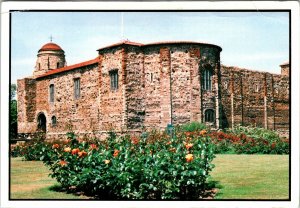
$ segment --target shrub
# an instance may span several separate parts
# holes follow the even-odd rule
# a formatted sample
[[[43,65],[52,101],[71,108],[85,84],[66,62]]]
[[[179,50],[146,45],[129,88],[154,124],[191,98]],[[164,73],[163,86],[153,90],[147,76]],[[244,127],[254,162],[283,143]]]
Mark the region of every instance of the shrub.
[[[199,131],[207,129],[206,125],[202,123],[196,122],[190,122],[192,123],[188,123],[180,126],[180,129],[185,132],[199,132]]]
[[[276,132],[269,130],[261,128],[249,127],[238,126],[232,129],[226,129],[225,132],[214,132],[210,135],[215,146],[214,147],[215,153],[226,153],[249,154],[289,154],[289,140],[285,138],[280,138]]]
[[[51,151],[44,152],[44,163],[50,167],[52,177],[56,178],[59,183],[64,187],[68,189],[75,189],[97,197],[107,199],[111,198],[116,199],[197,199],[203,195],[206,188],[206,181],[213,166],[211,162],[214,156],[211,142],[205,131],[200,132],[176,132],[176,135],[172,138],[164,133],[156,132],[152,132],[142,138],[131,136],[117,137],[112,134],[107,140],[95,143],[83,142],[77,143],[75,142],[61,145],[57,144],[52,145]]]

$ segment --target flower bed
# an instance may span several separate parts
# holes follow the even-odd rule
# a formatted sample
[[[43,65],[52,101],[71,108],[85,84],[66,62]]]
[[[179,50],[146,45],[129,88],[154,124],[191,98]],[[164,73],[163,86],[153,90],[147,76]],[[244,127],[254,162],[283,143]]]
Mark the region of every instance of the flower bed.
[[[227,129],[223,132],[214,132],[210,134],[215,147],[215,153],[226,153],[249,154],[289,154],[289,139],[285,138],[280,138],[276,132],[269,130],[260,128],[238,126],[232,129]]]
[[[100,142],[77,142],[75,134],[69,134],[70,140],[60,144],[56,143],[51,146],[48,144],[44,151],[44,155],[42,159],[52,172],[51,176],[55,178],[64,187],[70,190],[82,191],[88,194],[104,199],[198,199],[202,197],[206,189],[206,182],[213,167],[211,162],[214,157],[212,144],[205,130],[200,132],[177,132],[173,138],[165,134],[157,132],[151,133],[146,137],[141,138],[128,136],[122,137],[117,137],[112,134],[106,141]]]

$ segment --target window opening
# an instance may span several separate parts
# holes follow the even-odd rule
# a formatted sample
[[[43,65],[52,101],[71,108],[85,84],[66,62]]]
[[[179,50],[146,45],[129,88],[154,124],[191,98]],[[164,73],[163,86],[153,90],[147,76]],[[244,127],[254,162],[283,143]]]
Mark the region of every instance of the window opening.
[[[76,78],[75,80],[74,78],[74,95],[75,99],[79,99],[80,97],[80,78]]]
[[[51,121],[52,121],[52,125],[55,126],[57,122],[56,119],[56,117],[54,116],[52,116]]]
[[[212,74],[211,70],[207,69],[206,68],[203,72],[202,83],[202,88],[205,90],[212,90]]]
[[[50,102],[54,102],[54,84],[51,84],[50,87]]]
[[[205,122],[214,122],[215,118],[214,111],[215,110],[209,109],[205,111]]]
[[[114,70],[110,72],[110,80],[111,82],[110,81],[111,90],[117,90],[118,88],[118,71],[116,70]]]

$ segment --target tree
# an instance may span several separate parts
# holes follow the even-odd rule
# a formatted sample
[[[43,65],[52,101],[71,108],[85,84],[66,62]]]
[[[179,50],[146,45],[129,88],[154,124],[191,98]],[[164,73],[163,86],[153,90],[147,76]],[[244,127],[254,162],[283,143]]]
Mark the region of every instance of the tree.
[[[17,136],[17,107],[16,92],[16,88],[17,90],[16,84],[11,84],[10,91],[10,124],[9,128],[10,132],[10,139],[18,137]]]

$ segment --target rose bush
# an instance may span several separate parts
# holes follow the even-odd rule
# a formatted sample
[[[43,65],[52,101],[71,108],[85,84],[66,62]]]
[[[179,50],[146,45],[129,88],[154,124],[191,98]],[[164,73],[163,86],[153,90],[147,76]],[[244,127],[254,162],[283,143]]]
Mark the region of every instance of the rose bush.
[[[231,129],[227,129],[223,132],[212,132],[210,135],[214,144],[215,153],[226,153],[249,154],[289,154],[289,139],[285,138],[281,138],[276,132],[262,128],[250,127],[237,126]]]
[[[207,188],[206,183],[213,166],[211,162],[214,157],[212,144],[209,137],[205,131],[195,132],[187,132],[177,131],[173,138],[164,133],[155,132],[154,135],[150,133],[145,137],[127,136],[121,137],[117,137],[113,133],[106,141],[85,142],[78,142],[75,135],[71,133],[69,134],[70,142],[63,144],[53,143],[51,148],[44,152],[43,162],[51,169],[51,176],[55,178],[65,188],[71,190],[81,191],[99,198],[108,199],[196,199],[201,198]]]

